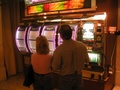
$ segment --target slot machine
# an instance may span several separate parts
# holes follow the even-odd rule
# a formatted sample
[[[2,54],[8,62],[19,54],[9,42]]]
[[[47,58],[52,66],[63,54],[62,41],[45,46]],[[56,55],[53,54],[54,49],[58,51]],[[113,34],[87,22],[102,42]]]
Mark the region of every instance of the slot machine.
[[[28,26],[22,25],[21,25],[17,27],[15,41],[16,39],[16,43],[18,50],[22,53],[29,53],[29,52],[26,42],[26,36],[28,28]]]
[[[44,26],[42,30],[41,35],[47,36],[46,37],[48,40],[50,49],[50,53],[53,53],[54,49],[55,51],[56,45],[56,37],[57,33],[58,25],[44,25]]]
[[[28,30],[27,36],[27,40],[28,48],[30,52],[31,53],[35,53],[36,51],[36,37],[40,35],[41,26],[37,25],[31,25]]]
[[[80,36],[77,36],[80,38],[78,38],[79,40],[77,41],[81,41],[86,45],[89,57],[90,58],[89,65],[85,65],[85,67],[82,74],[83,74],[83,77],[91,78],[96,79],[103,79],[104,77],[104,66],[105,62],[104,53],[104,43],[105,45],[104,38],[104,31],[103,27],[104,29],[103,21],[99,22],[101,21],[97,22],[99,21],[86,21],[84,22],[83,22],[81,30],[78,31],[78,32]]]

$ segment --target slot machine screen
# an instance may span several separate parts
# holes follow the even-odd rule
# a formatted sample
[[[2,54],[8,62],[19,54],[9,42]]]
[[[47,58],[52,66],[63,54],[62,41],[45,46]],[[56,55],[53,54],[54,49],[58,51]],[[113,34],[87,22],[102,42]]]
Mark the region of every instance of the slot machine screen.
[[[22,40],[16,40],[17,48],[18,46],[19,51],[23,51],[24,52],[25,51],[26,53],[27,49],[25,47],[25,42]]]
[[[37,52],[36,51],[36,41],[29,41],[30,51],[33,53]]]
[[[83,26],[82,35],[83,41],[94,41],[94,23],[88,22],[86,23],[84,23]]]
[[[44,35],[48,37],[45,37],[49,40],[53,40],[54,39],[53,35],[54,37],[55,33],[54,31],[44,31]]]
[[[47,36],[46,37],[49,43],[50,53],[54,53],[53,52],[56,47],[55,45],[56,41],[55,42],[56,37],[56,33],[58,25],[46,25],[45,27],[44,25],[41,35]]]
[[[38,37],[38,32],[36,31],[30,31],[29,35],[29,39],[36,39],[37,35]]]
[[[92,65],[96,64],[97,65],[101,65],[101,61],[102,63],[101,58],[101,54],[99,53],[88,53],[90,60],[89,64],[90,63]]]
[[[18,48],[19,47],[25,47],[25,44],[23,40],[16,40]]]
[[[50,51],[53,52],[54,50],[54,49],[53,46],[54,48],[53,42],[49,42]]]
[[[16,35],[16,39],[24,39],[24,35],[25,31],[17,31]]]
[[[36,37],[39,36],[41,28],[41,26],[35,25],[31,25],[28,30],[27,39],[28,47],[31,53],[35,53],[36,51]]]
[[[25,38],[28,27],[26,26],[18,26],[17,30],[16,31],[16,37],[15,35],[16,43],[17,47],[20,52],[29,52],[26,44],[26,36]]]

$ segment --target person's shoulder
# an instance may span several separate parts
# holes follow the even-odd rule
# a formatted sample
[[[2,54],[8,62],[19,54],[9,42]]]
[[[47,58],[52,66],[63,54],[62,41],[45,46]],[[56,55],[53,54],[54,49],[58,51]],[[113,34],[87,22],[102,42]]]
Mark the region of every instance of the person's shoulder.
[[[62,48],[63,46],[63,44],[59,44],[61,45],[57,46],[55,50],[58,50]]]
[[[34,57],[42,55],[37,53],[32,53],[31,57]]]
[[[34,56],[35,54],[36,53],[32,53],[31,56]]]
[[[84,43],[80,41],[76,41],[76,43],[83,45],[84,45]]]
[[[76,41],[76,44],[82,47],[86,47],[86,45],[84,43],[80,41]]]

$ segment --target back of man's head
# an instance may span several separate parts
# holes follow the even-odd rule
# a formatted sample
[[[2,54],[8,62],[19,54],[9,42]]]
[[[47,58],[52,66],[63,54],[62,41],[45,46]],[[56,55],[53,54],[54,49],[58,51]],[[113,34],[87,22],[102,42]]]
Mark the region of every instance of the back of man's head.
[[[59,32],[63,40],[64,39],[66,40],[71,39],[72,34],[72,30],[70,26],[68,24],[65,24],[61,25]]]

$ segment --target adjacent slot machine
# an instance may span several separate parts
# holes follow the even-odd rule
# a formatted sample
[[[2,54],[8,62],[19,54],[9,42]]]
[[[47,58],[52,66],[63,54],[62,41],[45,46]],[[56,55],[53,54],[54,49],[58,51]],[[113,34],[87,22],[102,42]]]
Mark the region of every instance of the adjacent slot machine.
[[[42,35],[46,36],[46,37],[48,40],[50,49],[50,53],[53,53],[54,49],[55,51],[56,45],[56,37],[58,26],[59,25],[45,25],[42,30],[41,36]]]
[[[104,50],[103,42],[104,44],[103,37],[103,25],[102,27],[100,23],[96,21],[97,22],[92,21],[94,22],[83,22],[82,28],[80,32],[81,32],[80,35],[81,33],[81,37],[80,41],[82,41],[86,46],[88,51],[89,59],[90,57],[89,65],[86,66],[83,71],[83,77],[85,77],[97,79],[103,79],[104,71],[104,63],[105,61],[103,56]]]
[[[29,53],[29,52],[26,42],[26,36],[28,28],[28,26],[21,25],[19,26],[18,27],[16,31],[16,38],[15,38],[16,40],[16,44],[19,51],[23,53]]]
[[[36,51],[36,37],[40,35],[41,26],[35,25],[31,25],[28,30],[27,36],[27,40],[28,48],[30,52],[31,53],[35,53]]]

